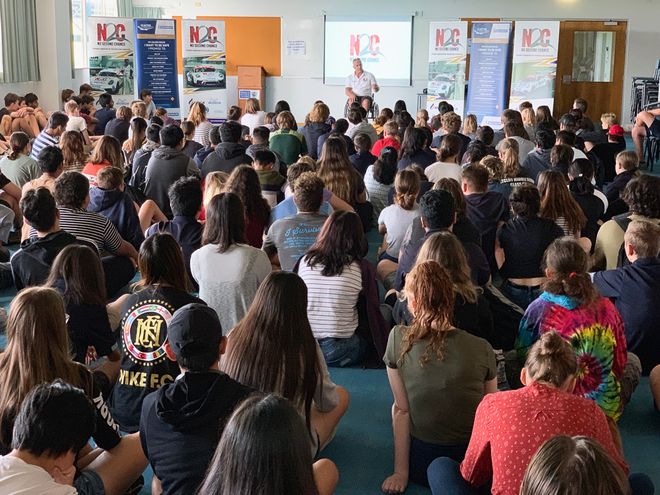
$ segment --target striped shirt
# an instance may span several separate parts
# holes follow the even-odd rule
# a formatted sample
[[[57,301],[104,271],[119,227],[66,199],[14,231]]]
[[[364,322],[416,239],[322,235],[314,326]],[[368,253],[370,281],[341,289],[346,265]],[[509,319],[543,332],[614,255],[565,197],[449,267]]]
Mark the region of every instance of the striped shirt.
[[[213,126],[209,121],[204,121],[199,124],[195,129],[193,140],[203,145],[204,146],[208,146],[210,143],[209,133]]]
[[[79,239],[88,241],[97,246],[99,252],[115,253],[121,247],[123,240],[116,228],[107,218],[97,213],[91,212],[81,209],[76,209],[59,207],[61,229],[73,235]],[[30,238],[36,235],[35,229],[30,228]]]
[[[321,275],[323,265],[318,264],[311,268],[303,258],[300,262],[298,273],[305,283],[308,289],[308,317],[315,338],[348,338],[353,335],[358,325],[357,301],[362,288],[362,279],[360,266],[358,262],[354,262],[346,266],[340,275],[328,277]]]
[[[37,161],[39,154],[45,147],[50,146],[57,146],[59,142],[59,136],[52,136],[46,132],[45,128],[41,133],[37,136],[32,145],[31,157]]]

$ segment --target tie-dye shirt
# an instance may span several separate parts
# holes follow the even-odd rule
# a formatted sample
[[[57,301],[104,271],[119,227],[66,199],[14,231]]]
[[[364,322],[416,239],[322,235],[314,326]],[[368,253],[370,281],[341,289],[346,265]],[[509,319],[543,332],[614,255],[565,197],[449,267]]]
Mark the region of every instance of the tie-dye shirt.
[[[575,393],[595,401],[609,418],[617,420],[622,412],[620,382],[627,359],[626,343],[623,322],[617,310],[609,300],[602,297],[588,306],[579,306],[578,301],[566,296],[560,296],[545,292],[527,308],[521,321],[515,347],[523,361],[528,351],[543,333],[554,330],[570,342],[576,351],[578,362],[577,380]]]

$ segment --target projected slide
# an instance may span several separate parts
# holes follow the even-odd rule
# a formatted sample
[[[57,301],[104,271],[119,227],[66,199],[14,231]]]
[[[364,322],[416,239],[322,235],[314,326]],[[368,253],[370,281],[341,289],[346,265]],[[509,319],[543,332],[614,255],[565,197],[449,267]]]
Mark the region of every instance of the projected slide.
[[[350,17],[326,16],[325,21],[324,84],[337,85],[345,85],[348,74],[352,72],[352,59],[359,57],[362,61],[364,70],[373,73],[380,86],[411,86],[412,30],[412,17]]]

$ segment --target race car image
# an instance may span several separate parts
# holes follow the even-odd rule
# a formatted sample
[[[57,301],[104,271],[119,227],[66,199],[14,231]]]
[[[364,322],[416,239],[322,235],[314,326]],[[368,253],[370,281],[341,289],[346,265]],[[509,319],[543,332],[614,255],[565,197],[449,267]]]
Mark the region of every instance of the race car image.
[[[189,86],[200,86],[204,85],[209,86],[221,86],[225,78],[224,72],[212,66],[196,66],[186,73],[186,79]]]
[[[106,92],[113,94],[117,94],[123,85],[123,71],[116,69],[103,69],[94,76],[92,77],[90,82],[93,89],[94,90]]]
[[[455,80],[454,76],[445,74],[437,74],[430,82],[428,88],[428,92],[429,94],[438,96],[442,98],[450,98],[453,96],[455,89]]]

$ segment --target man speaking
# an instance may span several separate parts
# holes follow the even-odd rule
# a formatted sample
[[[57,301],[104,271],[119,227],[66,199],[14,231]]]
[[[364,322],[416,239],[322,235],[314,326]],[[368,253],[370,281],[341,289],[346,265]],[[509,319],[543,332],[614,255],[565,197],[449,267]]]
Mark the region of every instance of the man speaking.
[[[369,111],[373,103],[372,93],[379,91],[379,87],[373,74],[363,71],[361,59],[356,57],[353,61],[354,72],[348,76],[345,89],[345,93],[349,100],[349,105],[356,101],[366,110]]]

